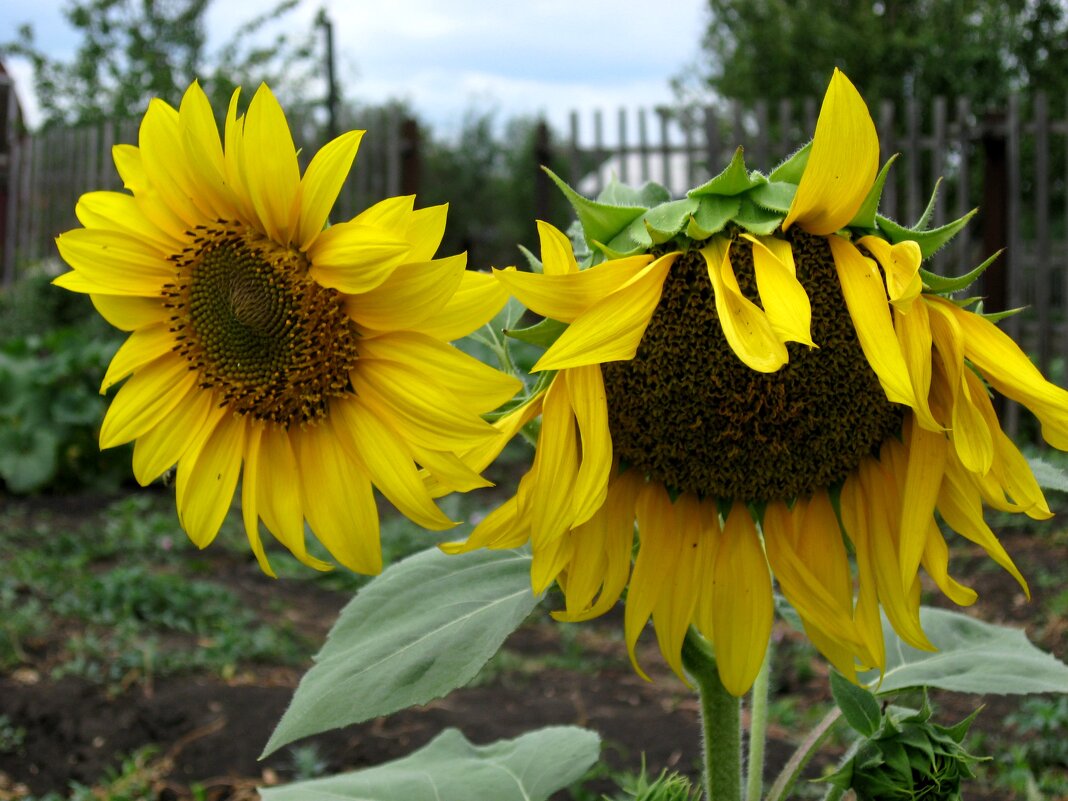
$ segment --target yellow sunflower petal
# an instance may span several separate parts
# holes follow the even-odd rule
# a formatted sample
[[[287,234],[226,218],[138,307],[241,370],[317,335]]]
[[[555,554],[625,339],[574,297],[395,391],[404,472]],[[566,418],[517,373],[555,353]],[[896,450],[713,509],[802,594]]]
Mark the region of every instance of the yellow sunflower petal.
[[[161,423],[168,414],[185,398],[187,394],[198,382],[198,375],[191,371],[185,360],[167,355],[143,366],[119,390],[107,411],[100,430],[100,448],[110,448],[130,442]]]
[[[383,282],[375,288],[347,299],[346,307],[351,317],[361,326],[378,331],[391,331],[416,327],[423,321],[433,317],[451,299],[461,284],[466,264],[466,253],[422,263],[407,263],[397,266]]]
[[[93,283],[122,293],[158,297],[162,286],[174,279],[174,268],[166,262],[157,249],[133,237],[116,232],[98,229],[77,228],[62,234],[55,240],[62,258],[81,275]]]
[[[445,231],[448,208],[446,204],[415,210],[409,215],[405,237],[412,247],[408,260],[413,262],[428,261],[432,260],[439,247]]]
[[[919,272],[922,256],[919,245],[915,241],[907,240],[893,245],[880,237],[866,236],[858,240],[859,245],[866,248],[876,259],[884,271],[888,294],[891,304],[902,311],[908,311],[922,291],[922,282]]]
[[[314,534],[341,564],[356,572],[371,575],[381,572],[382,560],[379,538],[379,520],[370,479],[341,446],[332,417],[327,416],[324,421],[290,436],[294,442],[305,515]]]
[[[414,207],[415,197],[411,195],[387,198],[374,204],[352,218],[351,222],[357,222],[361,224],[382,229],[391,233],[406,233],[412,218]]]
[[[152,187],[170,210],[190,228],[198,222],[211,217],[213,210],[203,197],[193,190],[192,181],[187,171],[185,159],[175,157],[183,152],[178,112],[162,100],[152,99],[142,120],[139,132],[139,150],[146,176]]]
[[[367,292],[381,285],[406,258],[410,250],[409,244],[394,232],[352,221],[335,224],[318,234],[311,243],[308,253],[311,264],[309,275],[321,285],[351,294]]]
[[[170,313],[163,305],[162,299],[111,295],[103,295],[91,294],[90,298],[95,308],[108,323],[122,331],[131,331],[169,319]],[[75,275],[73,272],[64,275]]]
[[[81,195],[75,209],[78,220],[87,228],[110,229],[132,237],[145,244],[149,244],[157,249],[161,257],[180,251],[184,244],[179,238],[175,237],[152,222],[143,212],[136,198],[120,192],[104,191],[94,191]]]
[[[362,339],[360,343],[360,359],[383,359],[398,362],[423,372],[436,382],[460,397],[467,397],[473,408],[482,413],[493,411],[514,396],[523,387],[519,380],[492,368],[455,347],[423,334],[409,331],[401,331]]]
[[[796,278],[794,266],[786,263],[780,258],[783,248],[768,243],[783,241],[772,237],[759,238],[743,233],[741,237],[751,242],[757,288],[768,321],[781,342],[792,341],[816,347],[811,338],[811,306],[807,293]]]
[[[858,574],[858,589],[854,620],[866,651],[863,660],[867,667],[883,670],[885,666],[885,648],[879,604],[878,588],[874,568],[874,562],[865,501],[858,471],[846,478],[841,491],[840,504],[843,525],[854,547]]]
[[[335,420],[335,431],[341,435],[341,444],[348,446],[350,456],[363,465],[372,482],[399,511],[415,523],[431,530],[442,530],[454,527],[456,523],[444,515],[431,499],[409,454],[396,433],[379,420],[358,398],[351,401],[336,401],[331,405],[330,414]]]
[[[707,269],[714,291],[716,308],[724,335],[733,352],[748,366],[755,371],[768,373],[778,371],[788,360],[788,354],[784,345],[773,329],[766,313],[742,294],[732,267],[729,255],[730,241],[719,236],[700,251],[707,264]]]
[[[245,178],[253,206],[264,231],[270,239],[282,245],[288,245],[296,232],[300,183],[300,174],[295,147],[284,112],[275,97],[265,84],[261,84],[249,104],[244,125],[244,159],[253,161],[246,168]]]
[[[835,69],[820,110],[808,162],[782,227],[785,232],[795,222],[811,234],[829,235],[847,225],[856,214],[873,184],[878,171],[879,142],[873,121],[860,94],[844,74]]]
[[[503,308],[508,299],[508,292],[491,274],[466,270],[455,293],[430,317],[410,327],[442,341],[452,341],[462,338],[486,324]]]
[[[676,576],[683,549],[682,544],[684,540],[677,525],[674,505],[663,487],[653,482],[643,486],[636,499],[635,507],[640,539],[640,544],[631,577],[626,604],[624,627],[626,643],[631,662],[636,672],[644,678],[650,680],[638,663],[635,648],[638,638],[663,595],[670,591]]]
[[[300,471],[288,431],[278,426],[266,425],[260,433],[260,449],[256,480],[256,507],[268,530],[299,560],[313,569],[330,570],[333,566],[308,554],[305,539],[304,507],[301,495]]]
[[[198,547],[204,548],[214,539],[231,506],[243,458],[247,422],[238,417],[224,417],[206,440],[195,461],[184,459],[179,462],[176,480],[179,519],[183,528]]]
[[[933,517],[939,487],[945,464],[948,442],[943,434],[926,430],[910,417],[905,422],[905,438],[908,450],[907,467],[904,478],[902,493],[902,511],[898,535],[901,582],[903,586],[908,586],[915,577],[927,543],[927,530]]]
[[[476,441],[494,439],[495,429],[469,409],[458,408],[454,397],[419,371],[399,363],[381,360],[369,360],[358,364],[351,377],[355,391],[373,411],[407,439],[419,441],[425,446],[439,450],[454,450],[463,445],[472,446]]]
[[[251,425],[247,427],[244,463],[244,468],[242,472],[241,503],[242,518],[248,541],[262,571],[273,578],[277,577],[267,558],[259,532],[259,517],[257,509],[257,482],[259,475],[259,462],[261,437],[264,429],[264,425]]]
[[[914,303],[907,315],[898,309],[893,310],[894,327],[914,391],[915,401],[913,408],[917,419],[921,426],[931,431],[941,431],[945,428],[935,419],[932,413],[929,400],[932,378],[931,358],[933,345],[928,309],[925,302]]]
[[[179,136],[184,148],[185,157],[184,161],[190,171],[190,188],[195,188],[195,194],[204,199],[199,205],[208,207],[213,219],[231,219],[235,214],[231,188],[227,185],[225,173],[225,159],[214,114],[209,99],[195,80],[184,94],[179,109]]]
[[[572,491],[572,511],[574,515],[573,525],[581,524],[590,518],[605,502],[613,455],[608,420],[607,398],[600,366],[591,365],[568,369],[565,373],[571,404],[580,436],[581,450],[581,461]]]
[[[841,237],[831,235],[828,239],[845,301],[862,349],[870,366],[876,374],[889,400],[912,407],[916,405],[915,395],[908,369],[894,330],[882,277],[874,262],[861,254],[853,244]]]
[[[542,422],[532,470],[537,472],[539,479],[532,486],[529,504],[521,505],[521,512],[530,517],[533,544],[536,551],[560,538],[575,523],[572,496],[579,468],[578,460],[579,444],[574,414],[568,394],[568,387],[563,374],[558,374],[545,394],[543,403]]]
[[[563,275],[578,273],[579,269],[570,240],[566,235],[550,224],[542,221],[537,221],[537,227],[539,235],[543,273],[548,276]]]
[[[109,388],[146,364],[173,350],[175,343],[174,335],[164,323],[156,323],[133,332],[114,355],[102,381],[100,393],[104,395]]]
[[[524,523],[518,515],[518,498],[514,496],[492,511],[476,525],[467,540],[442,543],[438,547],[444,552],[450,554],[466,553],[483,547],[504,549],[522,546],[529,538],[529,525]]]
[[[117,144],[112,147],[112,157],[124,187],[132,192],[141,192],[148,188],[149,182],[144,167],[144,163],[140,151],[136,146],[129,144]]]
[[[572,322],[597,302],[618,290],[637,275],[653,260],[647,253],[638,256],[608,261],[579,272],[563,274],[541,274],[520,272],[513,270],[495,270],[494,274],[522,304],[537,314],[564,322]]]
[[[322,232],[339,193],[349,173],[364,131],[350,131],[325,144],[313,157],[300,183],[300,207],[295,240],[301,250],[307,250]]]
[[[199,453],[202,440],[213,431],[228,411],[218,405],[213,394],[192,390],[161,423],[137,438],[134,445],[133,458],[133,470],[135,478],[143,486],[148,485],[181,460],[187,452]]]
[[[981,547],[993,560],[1015,578],[1029,599],[1030,593],[1027,583],[1009,555],[983,518],[982,502],[978,489],[968,480],[966,470],[951,452],[938,497],[938,510],[950,528]]]
[[[568,368],[605,362],[632,359],[660,299],[663,283],[678,253],[672,253],[657,259],[617,291],[594,304],[566,330],[535,364],[531,371]]]
[[[932,579],[942,592],[956,604],[962,606],[969,606],[977,600],[978,595],[974,590],[961,584],[952,578],[948,572],[949,551],[936,522],[932,518],[928,525],[923,554],[923,565]]]
[[[752,517],[744,504],[736,501],[726,519],[713,573],[713,590],[716,600],[713,610],[717,669],[724,687],[734,696],[741,696],[749,690],[765,659],[773,622],[774,604],[769,568]]]

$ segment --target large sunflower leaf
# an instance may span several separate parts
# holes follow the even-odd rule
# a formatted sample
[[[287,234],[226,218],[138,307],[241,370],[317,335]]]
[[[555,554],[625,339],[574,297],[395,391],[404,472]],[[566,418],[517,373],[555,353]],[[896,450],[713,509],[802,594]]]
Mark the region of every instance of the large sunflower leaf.
[[[883,624],[887,663],[881,684],[876,670],[858,676],[880,694],[911,687],[929,686],[952,691],[982,694],[1068,693],[1068,666],[1034,646],[1021,630],[990,624],[960,613],[923,606],[921,610],[921,623],[930,640],[940,650],[933,652],[921,651],[904,644],[884,617]]]
[[[266,787],[259,790],[264,801],[449,801],[488,799],[495,801],[543,801],[555,792],[578,780],[598,758],[600,742],[598,734],[576,727],[560,726],[540,729],[512,740],[502,740],[486,746],[472,745],[457,729],[447,729],[427,745],[407,757],[370,768],[336,776],[277,787]]]
[[[432,548],[393,565],[367,585],[345,606],[309,671],[303,677],[290,704],[265,747],[264,756],[295,739],[355,723],[437,698],[470,681],[538,602],[530,588],[530,555],[525,552],[484,550],[450,556]]]

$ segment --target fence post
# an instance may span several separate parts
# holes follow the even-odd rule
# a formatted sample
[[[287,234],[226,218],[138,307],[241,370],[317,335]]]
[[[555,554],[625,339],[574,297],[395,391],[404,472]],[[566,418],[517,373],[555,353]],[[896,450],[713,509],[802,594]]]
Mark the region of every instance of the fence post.
[[[981,211],[983,254],[990,254],[1008,248],[1008,184],[1006,116],[1002,113],[993,112],[987,114],[982,127],[983,169],[983,197]],[[984,273],[982,280],[984,307],[989,311],[1002,311],[1008,308],[1008,288],[1009,256],[1003,255],[998,262]]]
[[[421,136],[417,121],[409,117],[402,120],[400,134],[401,145],[400,152],[400,194],[405,195],[418,195],[421,183]]]
[[[539,120],[535,132],[533,153],[534,161],[534,210],[536,219],[546,221],[551,218],[550,199],[552,189],[550,180],[542,167],[551,167],[552,150],[550,129],[544,120]]]

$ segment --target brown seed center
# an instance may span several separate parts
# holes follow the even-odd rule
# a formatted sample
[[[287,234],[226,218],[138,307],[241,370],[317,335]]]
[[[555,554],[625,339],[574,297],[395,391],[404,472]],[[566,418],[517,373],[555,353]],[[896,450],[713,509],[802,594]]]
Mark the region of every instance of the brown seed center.
[[[324,418],[330,398],[352,392],[348,376],[357,358],[357,330],[344,309],[342,294],[320,285],[308,276],[308,261],[303,254],[278,245],[238,225],[223,222],[216,226],[197,229],[192,246],[174,258],[178,279],[166,289],[179,351],[200,374],[202,388],[219,391],[222,401],[238,413],[287,426],[312,423]]]
[[[788,500],[840,482],[860,461],[901,429],[902,409],[887,400],[860,347],[839,286],[833,261],[825,238],[791,232],[798,278],[811,300],[813,349],[794,343],[788,344],[789,363],[770,375],[751,370],[733,353],[722,332],[705,263],[695,250],[678,258],[664,284],[662,297],[633,360],[603,365],[613,446],[622,462],[677,490],[709,496],[757,501]],[[731,245],[732,263],[744,295],[757,302],[751,245],[739,239]]]

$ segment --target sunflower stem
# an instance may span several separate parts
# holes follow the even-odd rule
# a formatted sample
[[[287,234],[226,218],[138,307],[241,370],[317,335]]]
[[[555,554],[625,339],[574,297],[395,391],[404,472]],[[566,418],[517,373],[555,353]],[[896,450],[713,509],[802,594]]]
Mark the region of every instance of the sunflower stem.
[[[730,695],[720,680],[715,659],[710,644],[691,627],[684,641],[682,655],[684,667],[694,682],[699,692],[703,733],[704,783],[706,801],[741,801],[742,776],[741,761],[740,699]]]
[[[749,741],[747,768],[746,801],[760,801],[763,789],[764,760],[767,731],[770,676],[770,666],[773,648],[773,644],[770,638],[764,661],[758,673],[751,691],[750,712]]]

